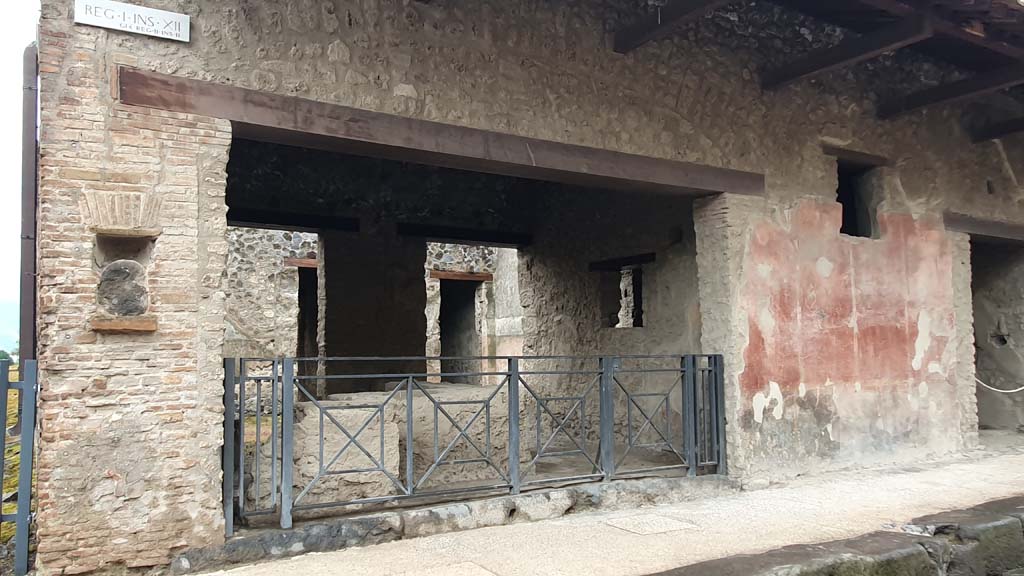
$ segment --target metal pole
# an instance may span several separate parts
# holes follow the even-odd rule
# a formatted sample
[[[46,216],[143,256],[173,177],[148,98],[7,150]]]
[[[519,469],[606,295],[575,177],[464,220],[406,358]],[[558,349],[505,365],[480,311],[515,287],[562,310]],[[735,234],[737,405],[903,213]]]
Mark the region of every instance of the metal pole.
[[[711,356],[714,363],[714,380],[713,384],[716,389],[716,412],[717,418],[715,424],[716,428],[715,432],[718,440],[718,464],[716,473],[720,475],[727,475],[727,424],[724,383],[724,356],[720,354]]]
[[[234,394],[235,376],[235,358],[224,358],[224,442],[222,450],[223,488],[223,502],[225,521],[225,536],[230,538],[233,534],[234,510],[234,426],[235,398]]]
[[[295,386],[294,373],[294,358],[285,358],[283,362],[282,375],[282,409],[283,413],[282,434],[282,473],[281,496],[281,515],[280,524],[283,529],[290,529],[292,525],[292,512],[293,500],[292,495],[294,463],[293,458]]]
[[[697,428],[696,387],[695,383],[696,375],[696,365],[694,356],[687,355],[682,358],[681,367],[683,372],[684,394],[683,426],[684,432],[684,446],[689,476],[696,476],[698,463],[696,442]]]
[[[23,361],[36,358],[36,249],[38,158],[37,132],[38,128],[38,47],[33,43],[24,50],[23,59],[22,153],[21,236],[20,322],[19,359]]]
[[[22,413],[21,437],[15,545],[15,573],[19,576],[27,574],[29,559],[29,534],[31,522],[31,499],[36,413],[37,373],[37,365],[35,360],[27,360],[22,363],[22,384],[20,393]]]
[[[511,494],[519,494],[521,489],[520,454],[520,412],[519,383],[520,377],[519,358],[513,357],[508,359],[508,421],[509,429],[508,452],[508,472],[511,485]]]
[[[9,379],[11,363],[9,360],[0,360],[0,487],[3,483],[5,466],[2,465],[3,457],[6,453],[7,419],[8,389],[10,389],[10,385]]]
[[[237,380],[239,392],[236,401],[238,415],[237,434],[238,441],[236,450],[237,462],[237,481],[236,497],[238,504],[238,517],[241,524],[245,525],[245,477],[246,473],[245,460],[245,439],[246,435],[245,426],[247,394],[246,387],[248,376],[247,362],[244,358],[239,361],[239,370],[237,374]]]
[[[614,372],[618,364],[617,358],[603,357],[600,360],[600,390],[599,394],[600,406],[599,412],[600,462],[604,476],[604,481],[610,481],[615,474],[614,425]]]
[[[414,386],[415,388],[414,378],[410,376],[407,383],[406,402],[406,493],[411,496],[415,488],[414,451]]]

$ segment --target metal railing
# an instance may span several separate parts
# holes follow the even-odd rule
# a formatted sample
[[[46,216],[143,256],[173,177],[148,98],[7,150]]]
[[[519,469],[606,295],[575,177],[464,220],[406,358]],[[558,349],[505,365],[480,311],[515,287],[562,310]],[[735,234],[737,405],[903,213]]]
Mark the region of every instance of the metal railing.
[[[0,465],[0,484],[2,486],[7,465],[7,436],[9,431],[8,412],[8,395],[11,390],[17,390],[20,406],[17,426],[20,430],[19,458],[17,467],[18,481],[17,502],[15,513],[0,513],[0,522],[15,522],[14,549],[14,572],[16,576],[27,574],[29,566],[29,541],[31,521],[31,508],[32,476],[36,419],[37,377],[37,364],[35,360],[24,360],[20,366],[20,382],[10,382],[11,361],[7,360],[0,360],[0,453],[4,458],[3,465]]]
[[[444,500],[473,493],[516,493],[532,488],[648,475],[724,473],[725,456],[722,357],[718,355],[566,357],[562,356],[435,358],[428,357],[225,359],[224,497],[228,536],[232,534],[235,517],[244,523],[261,516],[279,516],[281,527],[290,528],[295,514],[317,514],[326,509],[398,504],[409,499]],[[480,370],[443,372],[449,361],[480,364]],[[441,361],[441,372],[429,372],[428,361]]]

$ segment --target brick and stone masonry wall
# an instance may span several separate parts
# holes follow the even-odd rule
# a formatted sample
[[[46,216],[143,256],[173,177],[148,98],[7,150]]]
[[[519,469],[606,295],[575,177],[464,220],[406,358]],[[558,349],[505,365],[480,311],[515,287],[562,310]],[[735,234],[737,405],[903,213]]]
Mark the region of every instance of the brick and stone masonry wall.
[[[220,455],[223,410],[221,353],[225,296],[220,284],[227,250],[224,191],[230,132],[229,123],[211,118],[126,107],[111,101],[111,63],[138,64],[138,60],[105,33],[69,29],[44,21],[40,34],[41,122],[39,209],[39,350],[41,391],[37,491],[37,567],[41,573],[81,573],[119,565],[130,568],[165,564],[176,551],[218,542],[223,538]],[[97,237],[89,229],[93,215],[84,208],[86,193],[158,195],[162,200],[158,223],[163,229],[151,247],[146,268],[150,310],[159,323],[156,332],[127,334],[99,333],[90,329],[90,318],[97,314]],[[45,15],[55,14],[51,3]]]
[[[754,228],[786,238],[791,219],[807,210],[833,222],[836,163],[820,150],[823,142],[889,157],[897,170],[881,201],[882,211],[915,221],[900,226],[930,240],[944,234],[935,219],[946,209],[995,220],[1021,221],[1023,138],[973,145],[961,121],[961,106],[941,106],[885,123],[874,119],[874,103],[880,96],[904,93],[957,76],[956,71],[928,62],[907,50],[768,94],[758,87],[758,70],[839,40],[843,33],[760,1],[737,3],[667,39],[622,57],[610,51],[611,32],[637,16],[635,3],[545,3],[492,0],[459,4],[287,0],[277,3],[153,0],[152,7],[188,13],[193,19],[193,40],[186,44],[73,25],[71,0],[43,0],[41,29],[40,346],[43,385],[39,478],[39,560],[45,571],[79,572],[120,563],[160,564],[172,550],[217,543],[221,537],[219,461],[221,354],[224,321],[222,271],[226,248],[222,198],[229,126],[213,119],[127,109],[114,104],[110,69],[118,64],[418,118],[632,153],[766,173],[767,199],[733,213],[734,199],[721,198],[697,210],[697,259],[700,276],[702,350],[726,353],[735,415],[752,412],[757,391],[773,391],[767,373],[743,375],[753,316],[738,286],[767,256],[746,256]],[[88,331],[98,273],[80,197],[91,188],[157,193],[163,197],[162,230],[145,270],[158,331],[148,335],[106,335]],[[743,462],[772,459],[771,445],[796,458],[783,473],[798,473],[831,457],[802,452],[807,432],[821,437],[826,420],[787,431],[752,419],[730,423],[730,456],[744,475]],[[960,358],[938,362],[963,411],[974,389],[961,368],[973,360],[962,328],[956,329]],[[955,311],[963,308],[965,265],[945,266],[951,256],[936,254],[924,259],[958,286],[951,297]],[[919,422],[971,431],[970,415],[942,424],[954,409],[940,405],[941,412],[917,411]],[[824,382],[803,382],[809,388],[830,386],[855,395],[858,382],[830,374]],[[799,381],[791,378],[783,391],[783,419],[801,401]],[[841,422],[868,421],[869,415],[839,406]],[[922,360],[951,350],[933,340]],[[900,373],[898,388],[918,378],[912,367]],[[860,245],[837,236],[828,249]],[[871,453],[886,453],[890,445],[870,443]],[[938,279],[935,297],[945,290],[946,279]],[[761,406],[774,419],[775,405]],[[938,326],[950,326],[945,311]]]

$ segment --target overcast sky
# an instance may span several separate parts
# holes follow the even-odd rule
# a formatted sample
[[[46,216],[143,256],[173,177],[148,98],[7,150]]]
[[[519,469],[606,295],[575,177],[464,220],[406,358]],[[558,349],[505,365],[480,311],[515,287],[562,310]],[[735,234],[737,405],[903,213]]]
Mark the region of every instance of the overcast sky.
[[[0,270],[0,349],[11,350],[18,340],[19,275],[20,249],[19,243],[20,229],[21,158],[22,68],[23,49],[35,40],[39,6],[38,0],[9,0],[4,7],[5,28],[0,37],[0,108],[3,128],[0,132],[0,210]]]

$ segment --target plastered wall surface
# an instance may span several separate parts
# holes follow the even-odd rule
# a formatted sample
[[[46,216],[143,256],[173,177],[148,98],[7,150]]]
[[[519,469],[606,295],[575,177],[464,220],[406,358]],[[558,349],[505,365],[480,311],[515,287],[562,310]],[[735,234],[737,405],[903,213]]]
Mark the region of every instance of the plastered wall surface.
[[[822,140],[891,158],[895,172],[882,200],[883,211],[915,220],[901,227],[929,239],[941,234],[932,224],[944,208],[1005,221],[1021,221],[1021,139],[972,145],[960,121],[961,107],[944,105],[886,123],[873,118],[873,103],[880,94],[904,93],[957,75],[905,51],[768,94],[758,87],[758,69],[837,41],[843,34],[760,2],[742,3],[625,57],[611,52],[611,32],[636,16],[636,3],[508,1],[401,3],[378,0],[288,0],[278,3],[196,0],[154,0],[146,5],[189,14],[193,18],[192,42],[185,44],[73,25],[71,0],[43,0],[40,33],[41,121],[39,264],[39,356],[42,372],[39,478],[39,563],[44,573],[165,564],[172,551],[221,541],[220,488],[221,355],[225,321],[223,267],[227,251],[224,190],[230,126],[215,119],[126,108],[113,101],[112,70],[119,64],[394,114],[652,156],[755,171],[767,175],[767,200],[750,205],[727,199],[701,206],[695,219],[700,283],[700,349],[728,356],[728,395],[738,417],[730,423],[730,451],[740,475],[765,443],[739,417],[760,390],[770,395],[775,374],[744,372],[755,310],[741,287],[769,257],[752,252],[754,230],[789,229],[791,218],[835,197],[835,161],[821,153]],[[159,330],[147,335],[102,335],[88,330],[87,320],[96,309],[92,242],[81,198],[87,190],[116,190],[162,196],[161,233],[146,273]],[[963,312],[950,325],[945,310],[963,308],[960,289],[944,302],[946,285],[962,282],[963,265],[939,266],[948,255],[922,260],[956,278],[931,277],[925,295],[940,306],[922,361],[949,375],[942,332],[962,324]],[[794,473],[827,456],[801,439],[801,433],[764,430]],[[528,308],[545,304],[524,292],[527,331],[547,337],[576,334],[578,316],[553,304],[553,319],[570,320],[542,331]],[[901,406],[911,406],[907,381],[919,380],[913,355],[893,385]],[[520,220],[510,199],[510,210],[478,213],[478,221]],[[859,439],[845,432],[839,446],[877,446],[867,432]],[[778,300],[805,284],[812,280],[786,280],[773,292]],[[877,304],[883,311],[909,298],[898,290]],[[806,308],[824,322],[832,317],[828,308],[811,301]],[[337,185],[322,192],[343,206],[350,200]],[[934,374],[928,374],[930,400],[953,401],[933,390]],[[422,202],[436,204],[451,191],[438,190]],[[948,424],[969,433],[969,416]],[[832,380],[850,395],[857,382]],[[915,323],[896,316],[887,330]],[[664,348],[696,343],[682,335]],[[524,258],[519,273],[537,276]],[[871,418],[866,416],[852,428],[864,430]],[[959,390],[959,407],[971,395]],[[845,246],[839,239],[822,249]]]

